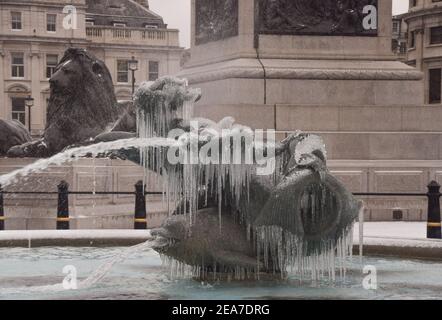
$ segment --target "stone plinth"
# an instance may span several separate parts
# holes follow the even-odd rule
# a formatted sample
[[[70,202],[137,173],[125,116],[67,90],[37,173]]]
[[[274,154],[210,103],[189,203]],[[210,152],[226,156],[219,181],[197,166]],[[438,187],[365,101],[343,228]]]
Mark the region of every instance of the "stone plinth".
[[[239,119],[243,113],[249,115],[243,119],[243,123],[251,126],[255,126],[253,114],[256,108],[271,112],[275,105],[290,105],[298,107],[323,106],[341,106],[368,107],[375,106],[381,108],[393,106],[415,106],[421,103],[423,91],[422,74],[414,69],[399,62],[391,61],[376,62],[370,61],[304,60],[286,60],[264,59],[260,62],[255,59],[239,59],[184,70],[181,76],[188,78],[191,84],[202,89],[203,97],[197,105],[197,114],[216,119],[231,115]],[[257,127],[282,129],[275,121],[264,121],[265,125]],[[385,119],[385,125],[395,119]],[[267,106],[267,110],[261,109]]]
[[[23,192],[31,191],[56,192],[58,183],[63,180],[69,182],[69,191],[124,192],[134,192],[136,182],[143,179],[143,170],[129,161],[102,159],[82,159],[71,163],[66,163],[60,166],[52,166],[41,172],[32,174],[25,178],[21,178],[5,190]],[[134,229],[134,219],[135,199],[133,195],[69,195],[69,201],[71,224],[71,229]],[[7,194],[5,200],[6,230],[42,230],[56,228],[57,204],[57,195],[19,195]],[[167,206],[162,200],[162,196],[147,196],[148,227],[159,227],[167,216]],[[16,170],[36,161],[36,159],[0,159],[0,175]],[[148,176],[147,191],[157,192],[162,190],[160,179],[153,173]]]
[[[391,45],[392,23],[392,6],[391,1],[377,1],[377,28],[374,33],[356,32],[349,37],[347,30],[327,34],[323,32],[309,32],[313,35],[303,34],[302,30],[295,32],[284,23],[285,17],[282,17],[280,27],[273,31],[263,30],[260,24],[259,10],[266,10],[265,5],[260,5],[261,0],[229,0],[217,1],[218,8],[209,0],[192,0],[192,18],[191,59],[187,67],[192,67],[241,58],[256,58],[258,52],[261,58],[288,59],[315,59],[364,60],[373,61],[392,60]],[[225,12],[223,5],[229,8],[230,12]],[[312,2],[305,0],[293,0],[299,2]],[[274,16],[281,15],[277,11]],[[294,14],[289,11],[286,15]]]
[[[287,29],[283,17],[279,31],[261,31],[259,10],[264,10],[266,1],[226,0],[217,2],[236,8],[233,4],[237,3],[237,15],[234,10],[230,15],[212,19],[213,29],[206,28],[202,16],[213,17],[215,7],[205,4],[208,0],[194,0],[192,7],[192,38],[191,59],[179,76],[187,78],[191,85],[199,87],[203,90],[203,97],[197,106],[197,114],[217,120],[228,115],[233,116],[245,124],[259,128],[274,128],[280,131],[277,115],[271,116],[272,108],[278,104],[286,104],[296,106],[376,106],[381,107],[418,105],[422,102],[424,91],[421,72],[395,60],[391,50],[391,1],[378,1],[377,10],[378,28],[369,34],[361,32],[351,35],[336,33],[307,35],[297,31]],[[258,110],[263,117],[257,120],[253,116]],[[237,30],[221,33],[216,30]],[[362,124],[366,120],[360,119]]]

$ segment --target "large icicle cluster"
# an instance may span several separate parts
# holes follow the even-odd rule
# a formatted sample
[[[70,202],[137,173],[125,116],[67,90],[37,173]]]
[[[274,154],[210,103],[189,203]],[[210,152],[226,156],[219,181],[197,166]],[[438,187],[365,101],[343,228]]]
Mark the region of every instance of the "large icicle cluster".
[[[166,137],[177,124],[176,120],[181,118],[181,125],[191,129],[176,138],[181,145],[176,150],[183,156],[178,164],[170,164],[167,158],[167,153],[171,150],[146,148],[140,150],[141,161],[146,170],[152,170],[163,173],[165,183],[164,188],[171,214],[179,207],[183,213],[188,214],[189,222],[192,225],[196,215],[200,201],[207,203],[209,196],[215,198],[219,206],[219,218],[221,227],[221,213],[223,201],[223,195],[228,192],[238,206],[243,190],[247,190],[254,169],[253,164],[253,144],[253,132],[247,127],[236,124],[233,118],[228,117],[217,123],[207,119],[194,119],[192,124],[191,119],[195,101],[200,97],[200,90],[188,89],[186,81],[174,78],[165,77],[154,83],[143,83],[136,94],[138,133],[139,138]],[[205,153],[199,153],[200,146],[209,144],[212,140],[217,140],[220,149]],[[242,141],[240,148],[233,148],[232,143],[238,140]],[[240,149],[241,164],[237,164],[237,150]],[[209,159],[201,155],[209,154]],[[245,163],[247,158],[250,163]]]
[[[253,163],[253,154],[245,156],[247,152],[253,152],[253,133],[249,128],[235,124],[233,118],[227,118],[216,124],[204,119],[199,119],[197,128],[192,128],[191,132],[183,133],[178,139],[180,146],[178,151],[183,157],[178,165],[165,162],[165,173],[167,180],[167,193],[172,196],[173,209],[180,204],[181,213],[188,214],[190,224],[193,224],[200,204],[207,205],[210,197],[218,203],[220,228],[222,227],[222,205],[234,203],[238,207],[242,197],[247,195],[243,190],[248,190],[254,168]],[[216,146],[208,152],[199,152],[206,145]],[[232,143],[235,139],[241,141],[241,146],[235,148]],[[245,143],[243,138],[251,143]],[[234,152],[240,151],[239,156]],[[250,162],[245,161],[249,157]]]
[[[139,138],[166,137],[170,131],[176,125],[175,120],[178,119],[190,118],[190,115],[193,111],[193,104],[199,98],[201,94],[200,90],[192,90],[187,87],[187,81],[176,78],[168,77],[164,77],[154,82],[143,82],[135,94],[135,101],[137,113],[137,134]],[[164,153],[162,149],[154,150],[147,148],[141,148],[140,153],[141,163],[145,168],[160,172],[165,159]]]
[[[252,270],[239,267],[233,268],[233,278],[241,280],[247,278],[252,274],[259,275],[261,263],[266,271],[280,272],[283,276],[289,268],[301,276],[317,280],[326,277],[335,281],[337,265],[341,276],[345,276],[345,259],[352,251],[352,228],[354,220],[346,221],[336,228],[340,234],[330,237],[330,234],[312,242],[292,228],[285,228],[286,224],[271,221],[258,227],[252,227],[254,222],[248,214],[245,219],[249,198],[249,189],[255,170],[253,150],[263,148],[263,143],[255,144],[254,134],[250,128],[236,124],[232,118],[227,118],[218,123],[205,119],[192,119],[194,104],[201,94],[198,90],[188,89],[186,81],[173,78],[164,78],[152,83],[143,83],[135,95],[137,111],[138,138],[167,137],[172,129],[183,128],[183,133],[174,138],[178,143],[175,147],[165,148],[140,148],[141,163],[146,170],[152,170],[162,174],[164,183],[164,192],[167,196],[170,214],[184,214],[191,227],[198,218],[198,209],[212,200],[218,206],[220,231],[222,232],[222,216],[223,204],[231,206],[243,215],[239,221],[245,221],[248,239],[255,242],[258,258],[256,269]],[[302,209],[308,207],[310,211],[301,213],[322,224],[325,217],[342,208],[330,205],[324,206],[325,202],[332,198],[323,184],[327,176],[325,147],[322,139],[316,136],[298,133],[287,141],[290,146],[277,155],[274,185],[282,185],[290,174],[294,181],[300,172],[308,168],[319,174],[322,194],[313,199],[310,194],[287,197],[276,201],[299,202]],[[164,258],[172,268],[172,274],[179,275],[190,274],[194,276],[204,276],[208,271],[217,273],[213,268],[207,268],[204,264],[188,268],[174,258]],[[238,148],[232,147],[232,140],[241,142],[240,163],[234,161]],[[299,207],[285,210],[285,219],[292,219]],[[218,141],[218,147],[201,154],[204,147],[214,141]],[[170,153],[172,148],[174,155],[181,159],[178,163],[170,163]],[[219,162],[213,161],[218,156]],[[231,133],[226,136],[225,130]]]
[[[259,227],[257,233],[258,261],[264,260],[264,267],[282,275],[288,270],[304,279],[319,280],[326,278],[332,281],[336,281],[336,268],[338,265],[340,277],[344,279],[346,272],[346,260],[348,256],[352,257],[353,241],[353,224],[345,229],[337,240],[333,239],[325,240],[318,242],[315,246],[316,248],[312,250],[311,245],[304,238],[296,236],[280,227],[273,226]]]
[[[164,77],[154,82],[143,82],[135,94],[135,100],[138,118],[137,123],[138,133],[140,137],[150,138],[153,137],[166,137],[172,128],[174,119],[190,119],[193,109],[194,102],[198,100],[201,95],[201,90],[191,89],[187,87],[187,81],[176,78],[168,77]]]
[[[181,279],[192,278],[210,280],[214,281],[225,280],[229,282],[233,280],[241,281],[248,280],[259,280],[259,269],[257,266],[253,268],[247,268],[239,266],[235,266],[228,270],[218,270],[216,264],[207,264],[207,266],[202,263],[196,266],[190,266],[173,258],[164,255],[160,255],[163,265],[168,268],[170,277],[173,279]]]

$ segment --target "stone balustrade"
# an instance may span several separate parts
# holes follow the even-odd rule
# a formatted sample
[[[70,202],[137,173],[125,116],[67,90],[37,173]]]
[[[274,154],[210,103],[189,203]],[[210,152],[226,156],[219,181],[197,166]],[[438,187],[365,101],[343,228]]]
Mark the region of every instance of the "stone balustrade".
[[[109,44],[126,44],[139,45],[162,46],[179,46],[179,31],[172,29],[144,29],[122,28],[113,27],[89,26],[86,29],[86,35],[88,40],[94,43]]]

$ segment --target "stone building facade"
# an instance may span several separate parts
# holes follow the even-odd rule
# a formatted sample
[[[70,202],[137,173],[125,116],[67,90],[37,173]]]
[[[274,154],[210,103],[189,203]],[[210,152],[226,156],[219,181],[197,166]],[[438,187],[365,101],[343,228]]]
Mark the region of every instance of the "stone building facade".
[[[392,25],[392,47],[393,53],[397,55],[398,60],[404,62],[406,61],[406,57],[408,45],[408,40],[407,25],[404,20],[402,15],[393,16]]]
[[[411,65],[424,72],[424,77],[425,95],[423,103],[428,104],[441,104],[442,80],[442,1],[438,0],[410,0],[410,5],[409,12],[401,16],[407,27],[408,39],[408,47],[406,59],[407,64]]]
[[[133,57],[139,61],[139,70],[135,72],[136,84],[146,80],[153,80],[162,75],[177,73],[180,69],[180,61],[183,50],[179,44],[179,30],[169,29],[161,17],[150,10],[148,1],[138,0],[28,0],[24,1],[0,0],[0,119],[17,119],[28,125],[28,115],[24,105],[24,98],[31,95],[35,100],[31,115],[32,134],[39,134],[45,127],[47,101],[50,93],[48,80],[67,47],[82,47],[92,52],[108,66],[114,81],[117,98],[122,100],[131,98],[132,77],[127,62]]]

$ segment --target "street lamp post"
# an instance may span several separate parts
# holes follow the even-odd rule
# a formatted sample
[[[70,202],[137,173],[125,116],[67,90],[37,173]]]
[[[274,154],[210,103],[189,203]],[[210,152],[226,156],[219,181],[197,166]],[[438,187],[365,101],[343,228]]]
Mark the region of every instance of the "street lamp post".
[[[25,105],[28,109],[28,128],[30,134],[31,132],[31,109],[34,105],[34,98],[33,98],[29,95],[25,100]]]
[[[131,60],[129,60],[128,65],[129,70],[133,71],[132,72],[132,95],[134,95],[135,89],[135,71],[139,70],[138,69],[138,61],[134,59],[136,58],[134,57],[133,56]]]

